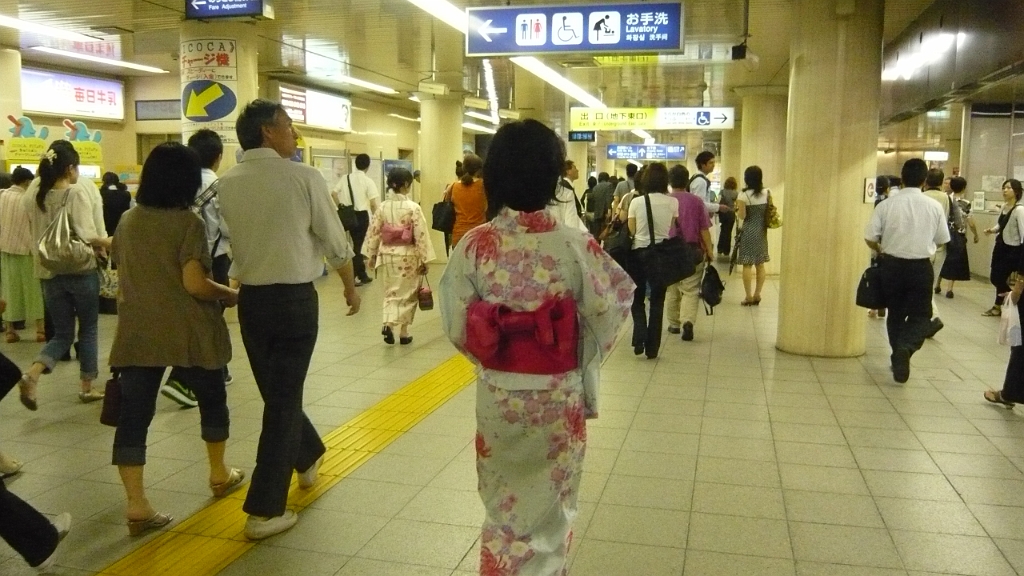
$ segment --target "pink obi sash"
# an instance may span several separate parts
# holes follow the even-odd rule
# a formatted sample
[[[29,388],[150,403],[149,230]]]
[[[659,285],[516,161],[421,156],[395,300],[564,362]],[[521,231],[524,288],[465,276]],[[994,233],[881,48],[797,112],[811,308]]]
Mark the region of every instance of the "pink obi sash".
[[[506,306],[479,301],[469,305],[466,330],[466,350],[476,357],[485,368],[513,373],[543,375],[561,374],[579,368],[578,351],[579,326],[574,298],[559,298],[545,301],[538,310],[530,312],[516,312]]]
[[[387,223],[385,222],[382,227],[381,235],[383,244],[391,246],[398,245],[414,245],[413,232],[411,227]]]

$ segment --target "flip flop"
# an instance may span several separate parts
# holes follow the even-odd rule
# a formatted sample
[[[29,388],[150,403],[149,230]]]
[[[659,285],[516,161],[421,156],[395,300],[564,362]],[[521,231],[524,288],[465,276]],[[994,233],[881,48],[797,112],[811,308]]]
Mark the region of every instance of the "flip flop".
[[[1002,396],[1000,391],[989,390],[984,393],[984,397],[986,401],[996,404],[1004,405],[1007,409],[1013,409],[1014,403],[1005,400]]]
[[[240,486],[245,478],[245,472],[236,468],[229,469],[228,479],[220,484],[211,484],[210,487],[215,498],[220,498],[233,491]]]

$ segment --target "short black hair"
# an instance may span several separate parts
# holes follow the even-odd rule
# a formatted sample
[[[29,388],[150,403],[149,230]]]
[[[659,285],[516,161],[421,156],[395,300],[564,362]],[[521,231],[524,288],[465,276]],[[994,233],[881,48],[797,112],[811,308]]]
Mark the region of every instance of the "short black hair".
[[[287,113],[280,103],[264,99],[257,99],[245,104],[236,121],[236,133],[241,149],[245,151],[262,147],[264,141],[263,128],[273,124],[278,112]]]
[[[371,162],[370,155],[363,153],[357,155],[355,159],[355,165],[356,169],[361,170],[365,170],[369,168]]]
[[[13,170],[11,177],[13,184],[21,186],[20,185],[31,182],[34,178],[32,172],[26,168],[19,166]]]
[[[598,182],[606,182],[610,180],[610,175],[606,172],[600,172],[597,178]]]
[[[406,168],[401,167],[397,167],[388,172],[386,183],[388,188],[396,192],[404,186],[410,186],[413,181],[413,174],[409,172]]]
[[[669,185],[669,172],[665,164],[660,162],[656,162],[647,166],[642,177],[642,185],[646,193],[666,193]]]
[[[113,172],[107,171],[102,176],[102,181],[104,185],[115,185],[119,183],[119,178],[117,174]]]
[[[880,175],[876,177],[876,195],[884,195],[889,190],[890,186],[890,181],[888,177],[884,175]]]
[[[201,168],[212,169],[213,167],[222,156],[224,149],[222,139],[218,133],[209,129],[200,129],[189,137],[187,145],[196,152],[199,158]]]
[[[590,176],[588,179],[587,184],[588,182],[588,188],[591,189],[595,187],[597,185],[598,181],[594,176]]]
[[[705,150],[698,154],[695,160],[697,168],[699,169],[707,164],[711,160],[715,159],[715,154],[709,151]]]
[[[638,169],[637,165],[633,164],[628,164],[626,167],[626,172],[627,178],[635,178],[636,172],[637,174]]]
[[[1014,179],[1009,179],[1004,182],[1003,187],[1009,185],[1013,191],[1017,201],[1020,201],[1024,193],[1024,189],[1020,180]]]
[[[198,155],[194,150],[178,142],[165,142],[155,147],[144,163],[136,196],[136,200],[139,205],[167,209],[189,209],[202,183],[201,170]]]
[[[575,165],[574,161],[566,159],[564,166],[563,174],[566,175],[575,167]]]
[[[493,137],[483,168],[484,186],[488,202],[488,212],[493,216],[505,207],[518,211],[531,212],[542,210],[555,201],[556,189],[565,161],[565,150],[562,141],[554,131],[536,120],[529,119],[504,124]]]
[[[928,171],[928,167],[924,160],[917,158],[912,158],[904,163],[901,172],[901,178],[904,186],[911,188],[920,188],[924,183],[926,179]]]
[[[927,171],[925,182],[926,186],[930,188],[940,188],[945,178],[944,172],[940,169],[936,168],[932,168]]]
[[[967,181],[962,177],[958,176],[951,178],[949,186],[951,190],[956,193],[962,192],[966,189],[967,185]]]
[[[762,192],[764,188],[763,181],[763,170],[758,166],[754,165],[747,168],[744,173],[745,190],[753,190],[755,196],[759,196]]]
[[[677,189],[687,189],[690,179],[689,172],[684,166],[677,164],[669,170],[669,178],[672,188]]]

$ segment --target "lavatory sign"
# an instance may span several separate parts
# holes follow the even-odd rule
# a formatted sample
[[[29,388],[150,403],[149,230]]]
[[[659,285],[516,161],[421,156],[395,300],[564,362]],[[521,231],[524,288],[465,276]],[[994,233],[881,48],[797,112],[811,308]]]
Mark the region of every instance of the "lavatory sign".
[[[237,42],[232,39],[196,39],[182,42],[180,52],[182,132],[185,138],[202,128],[214,130],[220,135],[224,143],[237,144],[235,126],[238,110]]]

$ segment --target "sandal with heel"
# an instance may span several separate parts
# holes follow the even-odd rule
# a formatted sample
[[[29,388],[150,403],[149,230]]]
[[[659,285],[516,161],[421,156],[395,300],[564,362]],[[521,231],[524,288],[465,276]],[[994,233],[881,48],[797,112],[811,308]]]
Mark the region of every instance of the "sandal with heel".
[[[984,393],[984,398],[989,402],[1002,405],[1008,409],[1012,410],[1015,404],[1012,402],[1005,400],[1002,396],[1001,391],[989,390]]]
[[[211,484],[210,488],[215,498],[220,498],[228,494],[238,488],[242,483],[246,476],[243,470],[232,467],[229,471],[228,477],[224,482],[217,484]]]
[[[128,520],[127,525],[130,536],[134,537],[139,536],[150,530],[164,527],[174,520],[171,515],[163,513],[155,513],[149,519],[143,520]]]
[[[34,394],[34,389],[38,386],[38,381],[27,374],[22,375],[18,383],[19,391],[19,399],[24,407],[31,411],[38,411],[38,406],[37,399]]]

